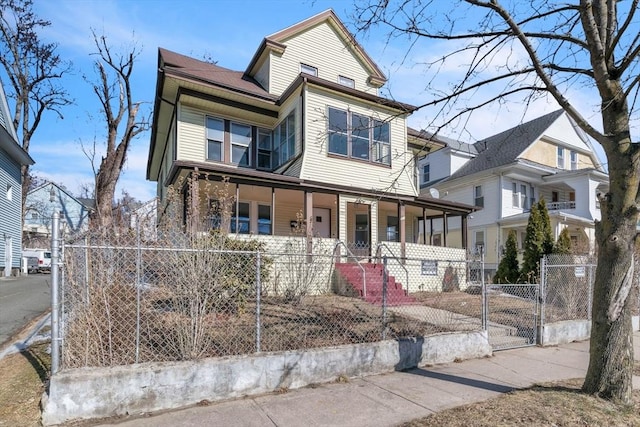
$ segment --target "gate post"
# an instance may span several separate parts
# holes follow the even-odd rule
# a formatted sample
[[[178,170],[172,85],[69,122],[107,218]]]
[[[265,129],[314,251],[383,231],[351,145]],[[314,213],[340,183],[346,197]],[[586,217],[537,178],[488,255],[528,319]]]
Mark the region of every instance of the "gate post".
[[[387,326],[387,295],[388,283],[387,260],[388,260],[386,254],[383,258],[383,270],[382,293],[382,340],[386,340]]]
[[[54,374],[59,370],[60,352],[59,313],[59,222],[60,216],[57,210],[53,214],[52,223],[51,246],[51,336],[51,373]]]
[[[540,342],[540,345],[544,346],[544,331],[545,317],[546,295],[547,269],[547,255],[544,255],[541,260],[540,275],[540,282],[538,291],[539,295],[537,299],[537,303],[539,304],[539,326],[538,324],[539,332],[538,334]]]
[[[484,331],[488,331],[488,305],[487,292],[485,280],[485,272],[484,249],[482,245],[480,248],[480,263],[481,261],[480,269],[481,279],[482,301],[482,328]]]

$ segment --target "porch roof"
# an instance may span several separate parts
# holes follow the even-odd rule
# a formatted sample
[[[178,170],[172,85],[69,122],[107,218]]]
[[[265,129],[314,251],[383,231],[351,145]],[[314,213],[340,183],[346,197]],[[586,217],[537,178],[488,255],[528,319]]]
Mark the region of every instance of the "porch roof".
[[[220,180],[228,176],[230,183],[253,185],[259,186],[336,194],[345,194],[375,198],[382,201],[398,202],[408,205],[432,209],[455,216],[460,215],[465,216],[477,210],[475,206],[423,196],[403,195],[369,189],[325,183],[258,170],[240,168],[224,165],[216,165],[216,169],[212,170],[209,164],[199,162],[175,161],[167,178],[166,186],[175,183],[178,177],[187,173],[195,172],[202,178],[213,180]]]

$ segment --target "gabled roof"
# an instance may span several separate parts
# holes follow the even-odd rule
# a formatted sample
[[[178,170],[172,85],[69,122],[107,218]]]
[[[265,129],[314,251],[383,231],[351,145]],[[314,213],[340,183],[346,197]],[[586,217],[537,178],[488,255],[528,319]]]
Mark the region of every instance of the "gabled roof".
[[[88,198],[76,197],[69,192],[66,188],[59,185],[53,182],[48,181],[29,191],[27,197],[31,194],[38,192],[50,186],[54,186],[61,192],[65,194],[70,198],[75,201],[89,210],[95,210],[95,199]]]
[[[10,115],[6,97],[2,84],[0,84],[0,148],[9,154],[13,160],[22,165],[30,165],[34,164],[34,161],[24,149],[19,145],[17,135]]]
[[[383,85],[387,80],[385,75],[355,39],[353,35],[345,26],[332,9],[327,10],[280,31],[265,37],[249,64],[245,72],[248,75],[252,75],[256,66],[260,61],[265,52],[274,51],[282,54],[286,48],[285,41],[321,23],[326,22],[334,28],[342,37],[353,52],[362,62],[367,69],[370,75],[370,83],[379,87]]]
[[[478,153],[476,157],[470,160],[447,179],[451,180],[509,164],[515,162],[517,158],[551,126],[565,111],[560,109],[502,132],[473,144]]]

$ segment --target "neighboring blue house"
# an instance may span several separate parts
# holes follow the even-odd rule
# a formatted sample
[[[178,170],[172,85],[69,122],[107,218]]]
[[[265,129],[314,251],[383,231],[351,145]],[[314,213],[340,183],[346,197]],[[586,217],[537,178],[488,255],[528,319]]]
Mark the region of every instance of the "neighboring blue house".
[[[0,84],[0,240],[0,261],[2,268],[2,275],[6,277],[10,276],[12,271],[19,272],[21,264],[22,230],[22,189],[21,166],[34,164],[33,160],[23,148],[19,145],[17,135],[12,123],[6,98],[2,84]]]
[[[76,198],[63,187],[51,182],[48,182],[28,192],[26,200],[25,209],[24,234],[25,246],[30,248],[41,247],[47,244],[51,231],[51,222],[53,214],[56,210],[60,213],[60,217],[63,225],[62,230],[65,234],[75,234],[85,231],[88,227],[90,213],[94,208],[94,199]]]

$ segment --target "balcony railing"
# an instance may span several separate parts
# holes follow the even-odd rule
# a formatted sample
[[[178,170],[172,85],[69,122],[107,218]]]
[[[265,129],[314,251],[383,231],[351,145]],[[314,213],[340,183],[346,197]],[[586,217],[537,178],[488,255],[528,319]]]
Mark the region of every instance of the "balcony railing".
[[[576,207],[576,202],[574,201],[570,201],[568,202],[552,202],[547,204],[547,209],[550,211],[554,210],[558,210],[575,209]]]

